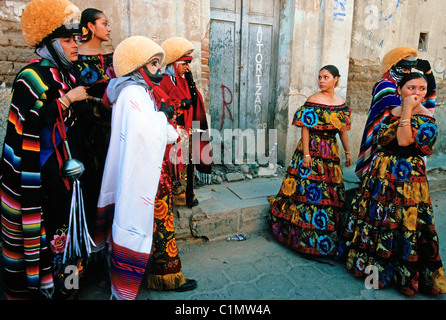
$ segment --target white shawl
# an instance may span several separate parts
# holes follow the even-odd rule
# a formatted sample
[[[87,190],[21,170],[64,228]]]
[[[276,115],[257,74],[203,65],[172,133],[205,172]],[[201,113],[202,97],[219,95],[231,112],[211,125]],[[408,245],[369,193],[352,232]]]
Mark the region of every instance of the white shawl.
[[[155,197],[157,193],[163,158],[167,144],[175,142],[179,136],[175,130],[168,122],[164,113],[158,112],[152,96],[144,87],[137,85],[131,85],[122,89],[117,100],[113,105],[111,138],[105,165],[101,189],[97,208],[103,208],[114,204],[114,216],[112,228],[112,238],[114,243],[135,252],[150,255],[152,246],[154,209]]]

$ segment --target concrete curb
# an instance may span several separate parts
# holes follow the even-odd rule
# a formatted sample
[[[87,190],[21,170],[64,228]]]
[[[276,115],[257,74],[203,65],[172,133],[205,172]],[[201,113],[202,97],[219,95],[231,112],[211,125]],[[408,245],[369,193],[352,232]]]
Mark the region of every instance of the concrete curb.
[[[176,230],[175,230],[177,245],[182,246],[217,241],[224,239],[235,234],[241,234],[261,232],[267,230],[266,215],[270,207],[266,197],[276,195],[280,188],[284,174],[280,172],[277,176],[265,177],[233,182],[225,182],[219,184],[206,185],[196,189],[195,193],[199,201],[199,205],[192,208],[180,207],[176,210],[175,219]],[[431,193],[446,189],[446,158],[445,154],[437,153],[427,159],[426,169],[428,173],[429,188]],[[359,181],[354,172],[354,165],[349,168],[343,168],[344,182],[348,200],[354,195],[354,189],[358,187]]]

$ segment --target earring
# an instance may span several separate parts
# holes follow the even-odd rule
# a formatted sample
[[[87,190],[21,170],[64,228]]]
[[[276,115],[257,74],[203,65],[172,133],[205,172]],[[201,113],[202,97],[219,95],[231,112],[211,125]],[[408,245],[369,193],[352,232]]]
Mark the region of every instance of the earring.
[[[92,33],[92,35],[91,39],[94,39],[95,35],[93,31]]]

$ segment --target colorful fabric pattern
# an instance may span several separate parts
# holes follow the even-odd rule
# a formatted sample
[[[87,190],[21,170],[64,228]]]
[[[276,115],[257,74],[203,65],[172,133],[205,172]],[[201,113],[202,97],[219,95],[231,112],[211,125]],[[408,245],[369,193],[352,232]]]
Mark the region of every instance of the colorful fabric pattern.
[[[396,94],[397,83],[390,78],[387,79],[381,79],[375,87],[372,96],[372,100],[364,130],[357,162],[355,170],[356,175],[361,179],[367,170],[374,155],[377,150],[377,146],[376,139],[379,128],[384,117],[388,115],[391,108],[402,104],[400,99]]]
[[[350,108],[344,105],[330,106],[308,102],[297,111],[293,121],[293,125],[310,127],[309,148],[313,163],[310,170],[302,166],[303,156],[303,149],[302,140],[299,142],[283,180],[282,185],[276,197],[268,197],[271,207],[267,218],[270,224],[272,235],[285,244],[298,251],[309,254],[318,255],[333,255],[337,253],[338,239],[338,231],[341,221],[345,195],[339,151],[336,134],[350,129]]]
[[[100,174],[99,177],[101,178],[111,134],[111,118],[112,114],[111,105],[108,109],[108,99],[106,95],[106,88],[110,80],[116,77],[113,66],[113,53],[104,55],[100,54],[96,55],[78,55],[79,60],[76,65],[77,71],[83,84],[87,89],[88,94],[104,100],[102,104],[90,102],[96,121],[96,134],[94,138],[95,157],[96,157]],[[98,180],[98,188],[99,188],[101,180]]]
[[[439,239],[435,230],[434,219],[423,157],[432,153],[437,134],[437,127],[433,117],[417,115],[411,117],[411,121],[415,143],[406,147],[400,147],[396,139],[396,132],[400,118],[390,115],[383,122],[378,138],[381,149],[375,156],[352,203],[352,211],[348,218],[344,234],[348,248],[347,268],[356,276],[363,276],[366,266],[376,266],[379,272],[379,287],[383,288],[393,284],[405,295],[414,295],[420,290],[433,294],[446,293],[446,284],[444,271],[439,252]]]
[[[143,277],[149,256],[149,254],[147,253],[135,251],[129,248],[115,243],[112,238],[111,241],[112,258],[111,269],[112,294],[121,300],[133,300],[135,299]]]
[[[386,73],[380,81],[375,86],[372,95],[372,100],[365,126],[362,138],[357,162],[355,170],[356,175],[361,179],[369,167],[374,155],[377,151],[378,145],[376,140],[381,123],[385,117],[389,114],[389,110],[394,107],[401,105],[401,100],[396,92],[397,88],[397,83]],[[423,105],[434,114],[436,99],[436,83],[434,77],[428,78],[429,89],[428,94],[425,98]]]
[[[65,266],[60,263],[65,243],[64,230],[68,224],[69,211],[71,199],[71,191],[66,189],[59,171],[59,164],[54,154],[51,137],[43,134],[45,128],[52,129],[59,114],[55,100],[70,90],[75,80],[72,74],[67,74],[72,79],[67,83],[62,80],[68,80],[64,74],[46,59],[33,61],[18,73],[13,85],[10,104],[10,109],[4,146],[0,167],[1,173],[1,193],[2,253],[6,291],[8,299],[22,299],[61,298],[70,293],[63,284]],[[72,153],[77,155],[79,160],[85,164],[86,172],[81,181],[92,173],[88,156],[88,147],[78,142],[85,137],[83,129],[88,130],[88,110],[79,104],[75,112],[68,114],[64,120]],[[66,264],[79,265],[79,273],[83,268],[75,261],[67,261]],[[63,155],[62,143],[57,150]],[[76,119],[83,119],[82,127]]]
[[[182,273],[181,269],[181,261],[178,254],[178,249],[176,244],[174,228],[172,192],[172,184],[170,174],[170,161],[165,157],[163,164],[158,191],[155,202],[154,213],[154,224],[153,237],[154,249],[147,268],[148,272],[148,288],[158,290],[171,290],[177,288],[186,282],[186,279]]]
[[[90,87],[104,82],[106,87],[109,80],[116,77],[113,66],[113,53],[104,55],[100,54],[96,55],[78,55],[79,60],[77,64],[78,69],[84,85]],[[102,92],[102,95],[98,98],[102,98],[104,89],[100,89],[97,91]]]

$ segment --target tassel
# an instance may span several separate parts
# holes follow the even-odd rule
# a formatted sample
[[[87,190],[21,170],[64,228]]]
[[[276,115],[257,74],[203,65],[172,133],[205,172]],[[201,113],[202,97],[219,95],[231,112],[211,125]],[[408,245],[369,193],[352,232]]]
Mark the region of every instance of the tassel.
[[[51,300],[55,291],[55,289],[53,286],[52,288],[46,289],[42,289],[41,291],[42,295],[44,295],[46,299]]]
[[[65,263],[67,258],[75,256],[81,257],[83,246],[89,258],[92,250],[92,245],[95,246],[95,245],[88,231],[87,222],[84,208],[82,191],[81,189],[79,180],[75,178],[73,181],[72,195],[69,222],[67,241],[63,259],[63,263]]]
[[[147,284],[149,289],[160,290],[173,290],[177,288],[186,283],[186,279],[182,272],[180,272],[173,274],[160,275],[148,274],[147,279]]]

